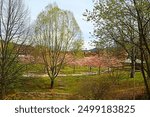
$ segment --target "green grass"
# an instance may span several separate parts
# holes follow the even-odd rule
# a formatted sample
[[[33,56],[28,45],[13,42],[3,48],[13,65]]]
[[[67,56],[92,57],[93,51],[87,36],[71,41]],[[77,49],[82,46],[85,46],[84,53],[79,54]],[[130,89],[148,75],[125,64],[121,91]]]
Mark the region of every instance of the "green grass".
[[[60,72],[60,73],[65,74],[70,74],[77,73],[75,74],[86,72],[90,72],[90,68],[87,66],[75,66],[75,73],[74,71],[74,67],[72,66],[73,67],[69,66],[65,66]],[[91,72],[97,72],[98,74],[98,68],[96,67],[91,67]],[[102,68],[101,71],[104,71],[106,69]]]
[[[24,68],[24,69],[26,73],[30,72],[33,73],[31,72],[38,74],[44,73],[46,71],[44,69],[44,65],[40,64],[27,64]]]
[[[132,99],[132,95],[134,90],[136,90],[137,96],[137,100],[138,96],[142,96],[143,99],[144,85],[142,75],[138,72],[137,71],[135,79],[131,78],[129,78],[127,73],[121,73],[113,75],[105,74],[100,75],[80,76],[75,76],[57,77],[55,80],[55,84],[54,89],[50,89],[50,80],[48,77],[40,78],[31,78],[23,77],[19,79],[12,85],[11,86],[6,99],[87,99],[83,97],[85,96],[79,93],[81,89],[83,93],[87,91],[88,84],[93,83],[91,82],[95,80],[97,82],[105,81],[106,85],[109,84],[113,88],[110,88],[108,92],[110,92],[103,96],[105,97],[99,99]]]
[[[75,71],[73,66],[66,66],[62,67],[62,68],[60,72],[62,74],[77,74],[85,72],[83,73],[87,72],[90,72],[90,68],[87,66],[75,66]],[[44,65],[40,64],[29,64],[27,65],[26,65],[24,69],[25,69],[25,73],[30,73],[41,74],[45,72],[44,67]],[[91,72],[97,72],[98,74],[98,68],[96,67],[91,67]],[[106,68],[101,68],[101,72],[102,71],[106,70]]]

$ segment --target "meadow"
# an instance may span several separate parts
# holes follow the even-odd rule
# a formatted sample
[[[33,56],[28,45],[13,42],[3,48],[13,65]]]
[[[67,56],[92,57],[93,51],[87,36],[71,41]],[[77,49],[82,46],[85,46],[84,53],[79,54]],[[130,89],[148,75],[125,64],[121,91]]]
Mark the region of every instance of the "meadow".
[[[32,77],[32,76],[18,78],[10,87],[6,99],[25,100],[78,100],[90,100],[88,99],[93,100],[101,99],[110,100],[114,99],[118,100],[122,100],[127,99],[125,100],[140,99],[147,99],[145,92],[145,89],[143,80],[142,76],[140,72],[136,72],[135,77],[136,78],[130,78],[129,76],[129,72],[125,71],[120,71],[120,70],[112,72],[113,71],[99,74],[101,75],[95,74],[82,74],[85,73],[89,73],[87,67],[83,67],[76,69],[76,73],[74,75],[72,69],[73,68],[67,67],[61,71],[62,77],[61,75],[56,78],[55,81],[54,89],[50,89],[50,81],[49,77],[45,76],[36,76]],[[92,72],[92,73],[96,73],[97,69],[98,68],[94,68]]]

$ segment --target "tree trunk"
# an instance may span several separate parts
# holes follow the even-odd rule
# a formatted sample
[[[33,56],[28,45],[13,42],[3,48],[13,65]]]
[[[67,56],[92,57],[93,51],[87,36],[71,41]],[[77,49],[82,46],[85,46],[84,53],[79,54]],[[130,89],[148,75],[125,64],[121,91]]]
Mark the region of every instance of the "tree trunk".
[[[131,67],[130,78],[134,78],[135,74],[135,61],[131,56]]]
[[[1,100],[5,99],[5,87],[2,83],[1,86],[1,94],[0,98]]]
[[[130,78],[134,78],[135,74],[135,64],[136,58],[135,51],[135,47],[132,47],[130,58],[131,58],[131,67]]]
[[[145,86],[148,97],[149,100],[150,98],[150,92],[148,82],[145,74],[144,67],[144,62],[143,64],[144,60],[143,55],[143,50],[141,48],[141,70],[144,81]]]
[[[92,67],[90,66],[89,68],[91,73]]]
[[[140,49],[141,59],[141,70],[143,77],[146,90],[148,97],[149,100],[150,98],[150,91],[148,82],[147,77],[148,74],[145,74],[145,70],[143,69],[145,69],[144,64],[144,51],[148,52],[148,55],[150,55],[150,50],[148,45],[149,43],[147,42],[149,42],[146,38],[146,33],[147,35],[145,28],[146,27],[142,24],[146,21],[143,20],[143,15],[145,14],[141,13],[141,9],[138,8],[137,4],[138,4],[136,0],[133,0],[137,15],[138,28],[139,34],[139,40],[140,44],[139,42],[140,46],[139,44]],[[146,59],[145,60],[146,62]]]
[[[53,89],[54,87],[54,79],[51,79],[50,89]]]
[[[98,73],[100,76],[101,69],[100,65],[99,68]]]
[[[142,70],[143,78],[144,78],[144,82],[146,90],[148,97],[149,100],[150,98],[150,92],[148,84],[147,79],[145,75],[144,70]]]

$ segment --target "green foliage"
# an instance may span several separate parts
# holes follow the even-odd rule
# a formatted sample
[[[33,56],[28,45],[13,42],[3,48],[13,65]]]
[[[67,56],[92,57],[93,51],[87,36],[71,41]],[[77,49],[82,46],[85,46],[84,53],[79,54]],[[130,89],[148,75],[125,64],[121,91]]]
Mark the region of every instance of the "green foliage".
[[[71,46],[72,49],[71,50],[75,56],[80,56],[80,52],[81,53],[84,42],[82,39],[79,39],[75,40],[72,44],[72,48]]]
[[[111,87],[110,80],[109,82],[108,78],[104,78],[100,79],[88,79],[85,81],[80,83],[79,88],[78,94],[84,98],[85,99],[90,99],[94,100],[103,99],[105,98],[106,94],[108,94]]]
[[[109,79],[111,80],[113,84],[118,85],[119,85],[120,81],[125,79],[128,80],[129,78],[129,76],[127,72],[119,70],[113,70],[109,72],[108,75]]]
[[[140,60],[142,61],[141,66],[141,71],[143,75],[143,78],[145,82],[145,86],[147,91],[147,95],[148,95],[150,99],[150,92],[147,79],[146,77],[150,77],[149,57],[150,55],[150,47],[149,49],[150,42],[149,38],[150,36],[149,31],[150,33],[150,7],[149,9],[150,1],[148,0],[108,0],[100,1],[102,0],[98,1],[94,1],[94,6],[92,11],[88,11],[88,9],[85,14],[83,15],[87,17],[87,20],[93,22],[94,26],[94,36],[99,39],[98,42],[103,42],[103,40],[110,40],[109,42],[111,42],[109,44],[115,45],[115,43],[121,46],[128,53],[128,57],[130,58],[132,62],[131,64],[132,68],[131,73],[131,77],[134,77],[134,70],[136,57],[140,54]],[[145,67],[144,63],[145,61],[146,65]],[[105,44],[107,44],[107,41],[106,42]]]
[[[18,61],[18,57],[20,53],[20,51],[23,45],[27,39],[29,35],[29,22],[27,14],[28,14],[27,10],[24,6],[24,5],[23,1],[19,0],[12,1],[10,0],[1,0],[0,3],[1,12],[0,19],[0,98],[3,99],[4,99],[6,94],[8,90],[9,85],[11,85],[15,79],[17,79],[22,73],[22,66]]]

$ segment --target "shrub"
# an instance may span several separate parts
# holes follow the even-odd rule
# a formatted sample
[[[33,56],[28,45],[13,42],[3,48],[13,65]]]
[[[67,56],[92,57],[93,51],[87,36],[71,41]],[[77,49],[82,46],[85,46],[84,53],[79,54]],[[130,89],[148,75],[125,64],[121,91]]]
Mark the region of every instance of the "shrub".
[[[113,71],[112,69],[112,71],[108,73],[108,76],[109,78],[112,82],[112,84],[117,85],[119,85],[120,81],[121,80],[126,79],[127,80],[129,78],[127,73],[123,71],[117,70]]]
[[[105,95],[107,95],[110,89],[111,85],[110,83],[112,83],[107,80],[109,79],[105,77],[103,78],[97,79],[99,78],[93,79],[89,79],[83,82],[79,85],[78,94],[79,95],[82,97],[84,98],[82,99],[92,99],[96,100],[100,99],[104,99]]]

